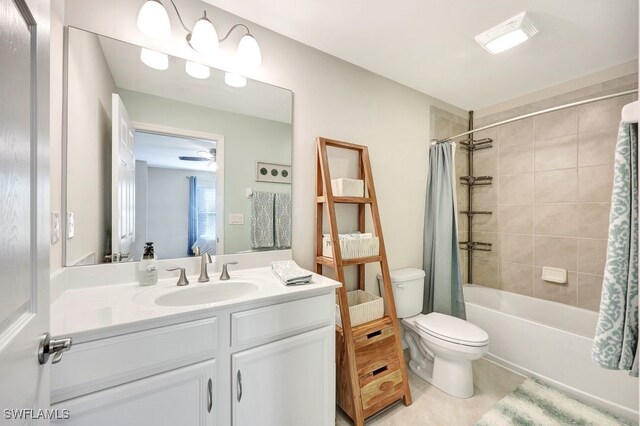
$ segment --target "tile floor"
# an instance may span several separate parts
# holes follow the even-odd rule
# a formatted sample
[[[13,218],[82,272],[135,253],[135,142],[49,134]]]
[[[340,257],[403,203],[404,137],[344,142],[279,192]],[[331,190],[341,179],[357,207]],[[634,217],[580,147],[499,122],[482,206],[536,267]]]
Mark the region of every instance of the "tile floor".
[[[474,361],[474,375],[475,395],[468,399],[458,399],[439,390],[410,372],[410,383],[413,399],[413,404],[407,407],[400,403],[373,417],[365,423],[371,426],[470,426],[502,398],[521,384],[525,378],[504,368],[484,359]],[[337,407],[336,420],[336,426],[346,426],[352,424],[351,420]]]

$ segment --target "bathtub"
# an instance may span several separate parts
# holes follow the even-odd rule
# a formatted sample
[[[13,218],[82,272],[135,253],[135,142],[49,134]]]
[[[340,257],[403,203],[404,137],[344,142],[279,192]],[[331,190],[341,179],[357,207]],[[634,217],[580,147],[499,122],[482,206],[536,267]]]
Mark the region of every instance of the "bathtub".
[[[599,406],[638,422],[639,389],[637,378],[630,377],[627,372],[608,370],[598,367],[591,359],[590,355],[598,314],[594,312],[558,303],[475,285],[465,285],[464,290],[467,320],[483,328],[490,335],[489,351],[486,358],[518,373],[528,376],[535,376],[557,388],[595,406]]]

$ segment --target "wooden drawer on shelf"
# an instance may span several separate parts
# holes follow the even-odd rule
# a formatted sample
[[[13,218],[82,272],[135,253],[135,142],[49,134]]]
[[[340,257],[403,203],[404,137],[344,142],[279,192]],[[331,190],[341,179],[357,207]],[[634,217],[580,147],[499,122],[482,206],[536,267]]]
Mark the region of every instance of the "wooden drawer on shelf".
[[[379,408],[387,405],[387,401],[402,397],[403,389],[402,374],[400,368],[399,361],[395,362],[386,366],[382,367],[374,372],[369,376],[360,379],[362,408],[366,411],[370,409],[374,412]],[[375,407],[381,403],[384,403],[379,407]]]
[[[390,321],[385,321],[375,327],[364,329],[361,334],[359,329],[358,335],[354,336],[354,345],[356,362],[357,374],[360,377],[369,375],[373,372],[394,362],[398,361],[397,351],[394,331]]]

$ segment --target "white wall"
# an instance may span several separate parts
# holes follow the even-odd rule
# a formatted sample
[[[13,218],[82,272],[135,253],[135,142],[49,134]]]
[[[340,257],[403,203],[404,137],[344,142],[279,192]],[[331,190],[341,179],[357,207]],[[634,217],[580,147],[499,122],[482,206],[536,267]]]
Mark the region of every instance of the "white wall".
[[[74,32],[70,35],[71,39],[68,57],[69,83],[68,100],[68,122],[74,124],[68,126],[68,146],[67,177],[69,190],[67,199],[69,212],[73,212],[75,220],[75,236],[67,241],[67,264],[74,264],[93,252],[98,260],[105,255],[107,221],[110,221],[110,202],[111,140],[111,96],[115,86],[107,63],[102,53],[97,36],[81,32]]]
[[[255,161],[263,161],[281,164],[291,164],[291,128],[290,124],[213,109],[132,91],[118,89],[124,103],[132,120],[149,124],[157,124],[179,129],[183,129],[220,135],[224,137],[224,253],[234,253],[250,250],[250,233],[251,201],[246,198],[246,187],[259,191],[280,192],[291,192],[291,185],[255,181]],[[230,225],[228,218],[231,213],[242,213],[245,217],[245,225]]]
[[[195,22],[206,8],[221,33],[240,21],[249,25],[263,52],[263,65],[251,77],[292,90],[294,94],[293,172],[294,180],[293,254],[302,267],[314,268],[314,234],[316,137],[321,136],[369,145],[391,269],[422,266],[422,238],[428,143],[430,123],[429,109],[432,104],[460,114],[464,112],[447,104],[234,16],[201,2],[184,0],[178,4],[187,22]],[[130,42],[164,50],[177,56],[196,59],[195,55],[187,46],[174,13],[170,11],[174,33],[168,42],[154,43],[138,32],[136,22],[140,2],[121,0],[67,0],[65,4],[65,23]],[[222,45],[222,55],[225,59],[235,50],[238,34]],[[52,257],[52,270],[60,266],[60,260]],[[369,287],[374,285],[373,271],[369,271]],[[56,52],[54,47],[53,55],[61,54],[61,45]]]

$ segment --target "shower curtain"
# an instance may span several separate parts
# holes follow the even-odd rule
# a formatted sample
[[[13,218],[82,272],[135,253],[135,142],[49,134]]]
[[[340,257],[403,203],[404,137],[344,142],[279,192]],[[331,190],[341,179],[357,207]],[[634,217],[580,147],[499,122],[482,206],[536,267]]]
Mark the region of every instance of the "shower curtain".
[[[194,176],[189,176],[189,190],[188,223],[188,255],[194,255],[193,246],[198,238],[198,219],[197,196],[197,178]]]
[[[455,189],[455,177],[454,162],[455,144],[445,142],[432,145],[429,152],[429,169],[426,198],[424,236],[424,253],[425,287],[423,309],[423,313],[438,312],[466,319],[465,308],[463,296],[458,241],[457,208]]]
[[[611,205],[606,265],[604,275],[598,324],[592,350],[592,359],[599,365],[607,369],[630,370],[632,376],[638,376],[638,234],[638,124],[621,122],[619,131],[614,164],[614,182]]]

